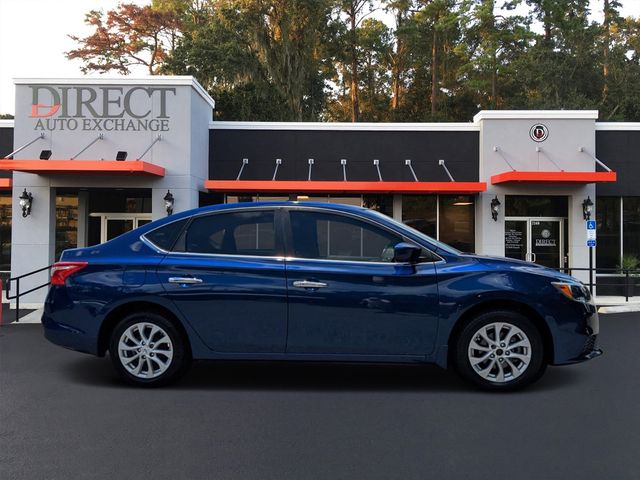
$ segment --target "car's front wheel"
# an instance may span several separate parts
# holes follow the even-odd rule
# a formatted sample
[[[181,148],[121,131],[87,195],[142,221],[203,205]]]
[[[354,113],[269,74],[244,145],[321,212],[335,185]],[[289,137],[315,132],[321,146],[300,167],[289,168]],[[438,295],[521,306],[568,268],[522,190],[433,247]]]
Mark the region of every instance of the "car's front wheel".
[[[128,315],[119,322],[112,333],[109,350],[111,359],[117,372],[129,383],[147,387],[164,385],[179,378],[187,369],[189,362],[189,354],[182,336],[172,323],[159,314],[151,312],[141,312]]]
[[[513,311],[489,311],[479,315],[466,324],[458,336],[456,341],[453,360],[456,368],[463,377],[481,387],[490,390],[511,390],[524,387],[539,379],[546,367],[543,342],[539,331],[533,322],[523,315]]]

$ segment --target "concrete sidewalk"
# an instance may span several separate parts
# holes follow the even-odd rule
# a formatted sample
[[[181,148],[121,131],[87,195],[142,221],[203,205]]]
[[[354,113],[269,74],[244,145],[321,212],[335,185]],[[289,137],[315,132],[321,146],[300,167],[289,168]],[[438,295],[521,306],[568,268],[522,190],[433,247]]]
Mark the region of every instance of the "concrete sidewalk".
[[[25,315],[21,316],[18,323],[21,324],[37,324],[41,323],[41,318],[43,311],[43,307],[29,312]],[[11,310],[11,321],[15,323],[15,310]],[[4,322],[8,324],[8,321]]]
[[[628,297],[628,302],[625,296],[595,296],[595,303],[599,308],[598,312],[603,314],[612,313],[640,312],[640,296]]]

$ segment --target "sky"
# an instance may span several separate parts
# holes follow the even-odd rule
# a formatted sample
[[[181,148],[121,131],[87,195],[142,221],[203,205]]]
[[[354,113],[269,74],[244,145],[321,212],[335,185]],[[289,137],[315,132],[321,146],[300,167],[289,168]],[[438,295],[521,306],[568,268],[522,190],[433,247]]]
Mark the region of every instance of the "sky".
[[[114,8],[123,0],[0,0],[0,113],[14,114],[14,91],[13,78],[71,78],[84,76],[80,70],[81,62],[77,60],[70,61],[65,58],[64,53],[74,48],[75,44],[67,35],[87,36],[91,31],[84,23],[84,14],[93,9],[106,11]],[[640,16],[640,0],[622,0],[623,7],[621,13],[625,16]],[[124,3],[148,4],[151,0],[128,0]],[[601,12],[594,12],[594,19],[601,19]],[[592,5],[600,5],[602,0],[592,0]],[[145,71],[141,69],[134,75],[143,76]]]

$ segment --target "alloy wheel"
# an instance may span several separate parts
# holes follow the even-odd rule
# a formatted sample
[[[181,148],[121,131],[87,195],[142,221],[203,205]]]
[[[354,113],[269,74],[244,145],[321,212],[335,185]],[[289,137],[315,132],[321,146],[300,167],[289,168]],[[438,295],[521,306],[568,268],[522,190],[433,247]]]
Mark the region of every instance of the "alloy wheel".
[[[144,322],[139,322],[133,324],[126,329],[120,337],[117,350],[120,363],[131,375],[141,379],[151,379],[159,377],[170,367],[173,359],[174,349],[170,336],[164,329],[154,323]]]
[[[532,350],[530,340],[524,331],[511,323],[501,322],[493,322],[479,328],[470,339],[467,354],[468,360],[474,372],[484,379],[495,384],[503,384],[514,380],[522,375],[527,370],[532,358]]]

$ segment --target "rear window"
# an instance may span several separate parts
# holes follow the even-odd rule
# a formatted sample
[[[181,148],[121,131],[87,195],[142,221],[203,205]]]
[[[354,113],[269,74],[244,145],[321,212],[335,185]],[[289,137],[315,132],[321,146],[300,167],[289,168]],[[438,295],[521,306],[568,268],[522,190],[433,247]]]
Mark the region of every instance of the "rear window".
[[[188,219],[185,219],[170,223],[145,234],[145,238],[154,245],[159,248],[166,251],[170,251],[174,244],[178,236],[181,232],[186,224]]]
[[[184,246],[180,245],[178,249],[193,253],[263,256],[273,256],[277,255],[274,211],[248,211],[219,214],[197,217],[190,224],[184,236]]]

